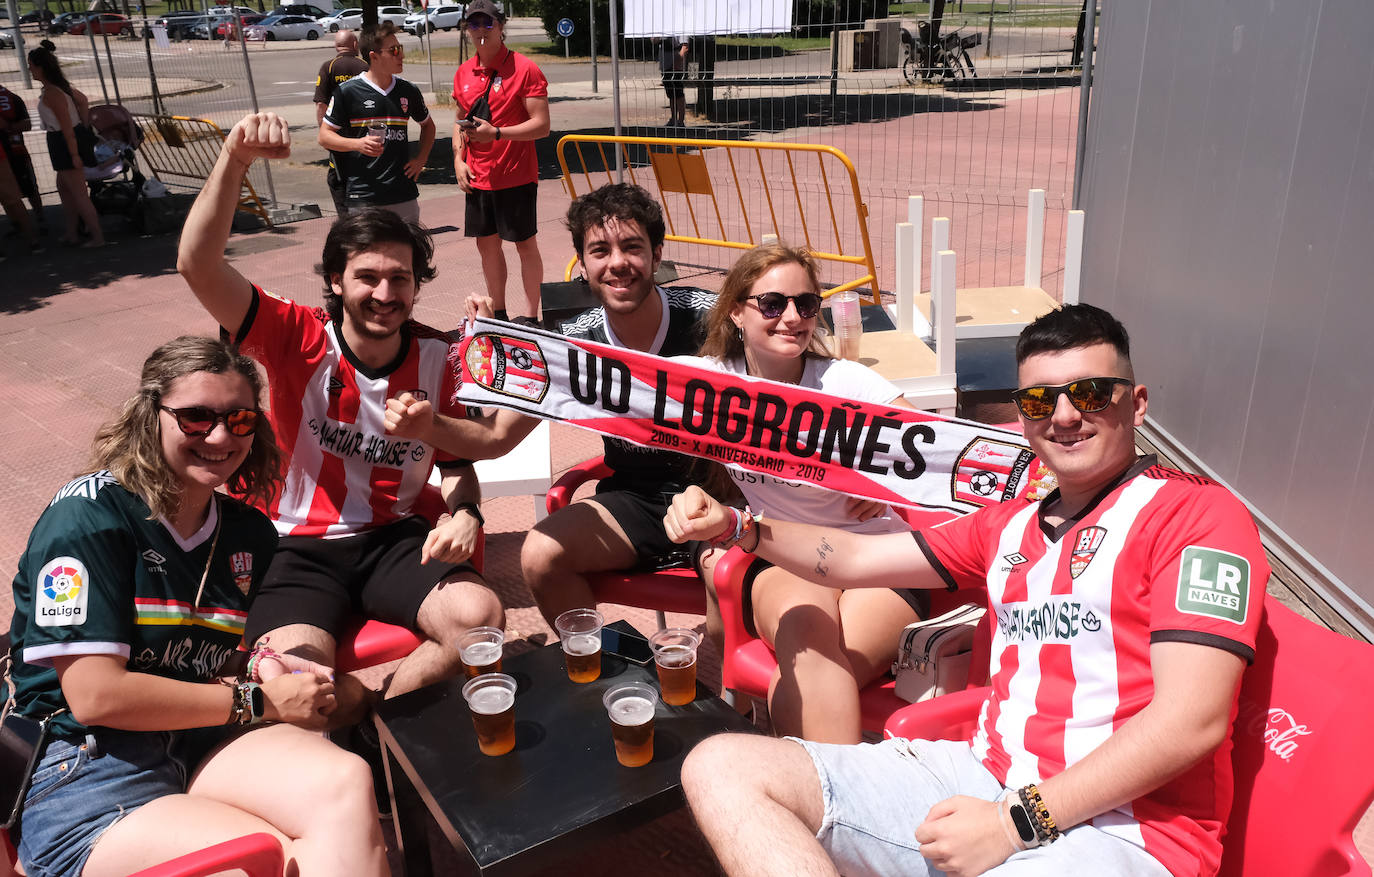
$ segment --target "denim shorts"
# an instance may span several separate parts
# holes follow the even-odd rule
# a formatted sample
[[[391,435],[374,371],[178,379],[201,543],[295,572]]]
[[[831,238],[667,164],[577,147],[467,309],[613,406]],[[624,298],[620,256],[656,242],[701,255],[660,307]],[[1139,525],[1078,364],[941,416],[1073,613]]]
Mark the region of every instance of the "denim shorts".
[[[19,857],[30,877],[79,877],[94,844],[117,821],[140,806],[164,795],[185,793],[191,771],[223,731],[215,727],[213,735],[164,732],[126,732],[101,729],[82,738],[56,738],[49,741],[34,771],[15,839]]]
[[[997,801],[1010,792],[974,757],[967,742],[888,739],[876,744],[843,745],[814,743],[792,738],[809,753],[819,775],[825,812],[817,838],[842,874],[851,877],[887,875],[939,875],[944,873],[927,866],[914,833],[933,805],[957,794]],[[1017,853],[986,873],[985,877],[1052,875],[1168,877],[1169,872],[1141,848],[1084,823],[1065,833],[1053,844]]]

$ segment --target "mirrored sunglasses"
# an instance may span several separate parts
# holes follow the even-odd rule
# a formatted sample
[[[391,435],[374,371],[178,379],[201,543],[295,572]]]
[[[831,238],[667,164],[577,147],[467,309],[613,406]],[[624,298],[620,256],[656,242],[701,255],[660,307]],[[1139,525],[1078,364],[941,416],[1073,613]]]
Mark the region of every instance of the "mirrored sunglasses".
[[[494,25],[494,20],[485,17],[469,19],[466,23],[466,27],[471,30],[490,30]]]
[[[789,300],[793,303],[799,316],[804,319],[816,318],[821,306],[822,297],[815,293],[803,293],[791,296],[776,292],[770,292],[747,296],[747,298],[755,301],[763,316],[768,319],[777,319],[785,313]]]
[[[168,412],[175,418],[178,428],[187,436],[200,437],[205,436],[212,432],[217,424],[223,422],[228,432],[235,436],[245,437],[253,434],[260,414],[259,410],[248,408],[236,408],[221,412],[205,406],[193,406],[178,408],[159,406],[160,410]]]
[[[1092,377],[1057,386],[1039,385],[1016,390],[1011,394],[1022,415],[1028,420],[1039,420],[1051,416],[1055,409],[1059,395],[1064,394],[1078,411],[1084,413],[1096,413],[1105,409],[1111,404],[1115,385],[1134,386],[1134,382],[1128,379],[1112,377]]]
[[[398,43],[398,44],[387,47],[384,51],[394,56],[400,56],[404,54],[404,47]]]

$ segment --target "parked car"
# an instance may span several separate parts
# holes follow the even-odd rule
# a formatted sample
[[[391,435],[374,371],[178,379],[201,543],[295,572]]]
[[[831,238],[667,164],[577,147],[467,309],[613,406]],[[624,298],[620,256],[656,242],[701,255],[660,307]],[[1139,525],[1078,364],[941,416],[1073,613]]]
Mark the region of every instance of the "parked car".
[[[208,13],[213,16],[230,16],[236,14],[241,14],[246,16],[252,14],[258,14],[257,10],[244,6],[221,5],[209,7]]]
[[[0,49],[14,48],[15,44],[15,36],[12,28],[0,28]]]
[[[114,13],[91,14],[83,20],[75,22],[68,27],[66,33],[74,35],[85,35],[89,26],[94,34],[126,35],[132,36],[134,32],[133,22],[122,14]]]
[[[349,9],[328,18],[329,24],[324,26],[331,32],[335,32],[340,29],[350,29],[357,30],[362,28],[362,9]],[[381,6],[378,10],[378,22],[390,21],[399,29],[404,29],[407,17],[411,14],[406,8],[401,6]]]
[[[241,24],[245,29],[249,26],[257,24],[263,21],[268,15],[254,12],[241,14]],[[216,27],[214,35],[215,39],[225,39],[228,35],[234,19],[226,17],[226,20],[219,22]]]
[[[68,33],[69,27],[78,22],[82,22],[88,13],[83,12],[66,12],[58,15],[48,24],[48,32],[53,35]]]
[[[20,27],[27,25],[34,25],[38,31],[46,30],[55,17],[55,13],[48,9],[41,9],[32,11],[23,15],[17,20]]]
[[[305,16],[317,21],[322,18],[330,16],[335,10],[326,11],[315,5],[300,3],[291,3],[277,6],[271,13],[275,15],[298,15]]]
[[[251,40],[316,40],[324,31],[320,24],[314,19],[301,15],[271,15],[260,22],[245,29],[245,38]]]
[[[426,21],[429,33],[438,30],[448,31],[460,27],[464,16],[464,5],[440,5],[430,7],[423,12],[410,14],[406,20],[405,29],[413,35],[419,36]]]
[[[204,13],[185,11],[178,11],[166,15],[156,20],[155,24],[165,25],[169,40],[179,41],[193,38],[191,32],[195,27],[208,21],[208,17]]]
[[[317,19],[319,24],[328,32],[335,33],[342,29],[348,28],[355,29],[361,25],[362,9],[358,8],[346,8]]]

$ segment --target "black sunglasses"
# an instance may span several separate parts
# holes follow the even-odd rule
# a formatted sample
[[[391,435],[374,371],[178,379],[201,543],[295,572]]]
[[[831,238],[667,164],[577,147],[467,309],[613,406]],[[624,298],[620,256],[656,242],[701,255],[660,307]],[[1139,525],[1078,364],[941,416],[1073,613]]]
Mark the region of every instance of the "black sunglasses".
[[[1041,385],[1015,390],[1012,395],[1022,415],[1028,420],[1045,419],[1053,414],[1060,394],[1065,394],[1076,409],[1083,413],[1095,413],[1104,410],[1111,404],[1115,385],[1134,386],[1134,382],[1128,379],[1113,377],[1092,377],[1057,386]]]
[[[218,423],[223,422],[229,433],[239,437],[246,437],[254,433],[260,413],[257,409],[237,408],[221,412],[205,406],[193,406],[178,408],[159,406],[160,410],[165,411],[173,415],[180,430],[187,436],[200,437],[205,436],[212,432]]]
[[[491,19],[483,17],[466,20],[465,27],[472,30],[491,30],[495,22]]]
[[[815,293],[803,293],[792,296],[777,292],[768,292],[745,297],[757,302],[760,311],[766,319],[778,319],[785,313],[789,300],[793,303],[799,316],[804,319],[816,318],[821,306],[822,297]]]

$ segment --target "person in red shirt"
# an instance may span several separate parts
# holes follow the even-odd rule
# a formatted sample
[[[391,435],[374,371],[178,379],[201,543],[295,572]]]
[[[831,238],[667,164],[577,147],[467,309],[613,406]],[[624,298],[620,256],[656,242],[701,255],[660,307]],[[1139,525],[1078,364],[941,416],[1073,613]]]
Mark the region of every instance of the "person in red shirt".
[[[453,133],[456,179],[466,193],[465,236],[476,238],[488,294],[498,316],[532,324],[537,320],[543,265],[536,238],[536,212],[538,169],[534,141],[549,134],[550,122],[547,79],[532,61],[504,45],[504,15],[491,0],[475,0],[467,5],[464,27],[475,46],[475,55],[455,73],[452,96],[458,108]],[[502,241],[512,241],[520,260],[520,294],[508,301],[506,297],[507,267]]]
[[[728,874],[1072,875],[1154,877],[1216,874],[1233,793],[1229,740],[1243,669],[1253,659],[1269,568],[1255,523],[1239,498],[1210,479],[1169,469],[1135,451],[1135,429],[1145,421],[1149,393],[1134,377],[1126,331],[1109,313],[1086,303],[1051,311],[1024,329],[1017,343],[1018,389],[1014,393],[1026,439],[1059,486],[1040,502],[1005,502],[915,534],[864,535],[767,518],[733,537],[746,549],[796,575],[840,589],[901,585],[928,588],[986,588],[995,627],[990,650],[990,687],[972,741],[886,740],[877,744],[836,745],[725,734],[698,745],[683,764],[682,783],[697,820]],[[697,486],[676,497],[664,523],[672,540],[724,540],[733,518]]]

